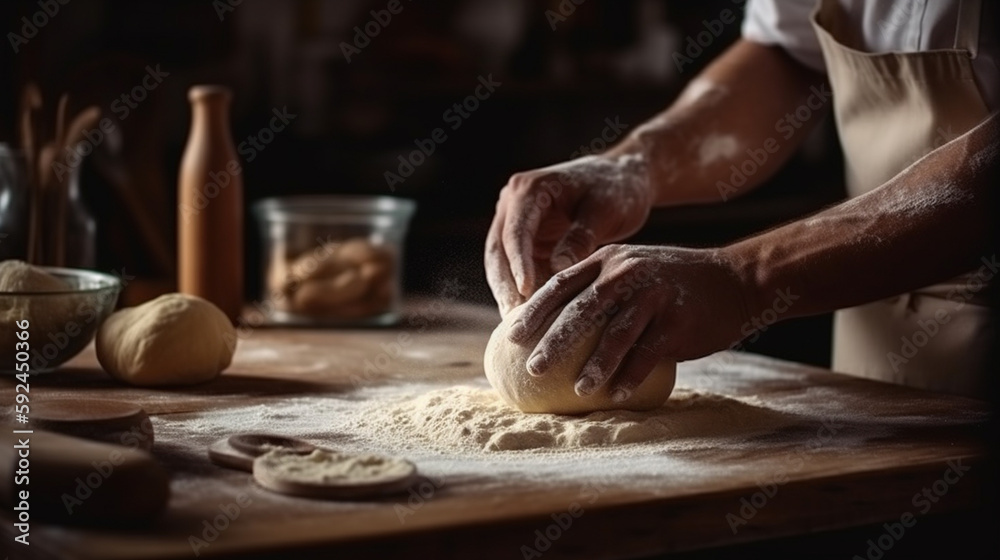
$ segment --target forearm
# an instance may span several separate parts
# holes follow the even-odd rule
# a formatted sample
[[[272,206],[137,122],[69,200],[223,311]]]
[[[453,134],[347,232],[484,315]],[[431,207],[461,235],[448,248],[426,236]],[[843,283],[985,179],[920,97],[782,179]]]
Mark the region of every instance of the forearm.
[[[994,182],[1000,161],[997,118],[996,114],[966,134],[929,154],[877,189],[825,211],[723,249],[723,254],[735,262],[758,300],[751,305],[760,311],[772,301],[777,290],[788,290],[797,298],[785,318],[827,312],[880,299],[942,281],[980,265],[982,257],[991,257],[995,248],[991,233]]]
[[[790,157],[829,108],[828,90],[820,76],[802,67],[781,50],[741,40],[735,44],[693,80],[670,108],[635,130],[628,138],[609,152],[611,156],[639,153],[643,155],[656,206],[720,202],[749,192],[774,174]]]

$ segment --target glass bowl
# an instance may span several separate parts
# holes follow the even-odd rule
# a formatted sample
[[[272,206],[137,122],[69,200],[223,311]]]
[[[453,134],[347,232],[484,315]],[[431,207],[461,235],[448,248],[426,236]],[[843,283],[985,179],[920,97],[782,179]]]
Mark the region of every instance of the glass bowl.
[[[263,291],[258,308],[271,323],[307,326],[366,326],[395,324],[399,319],[402,288],[403,249],[409,223],[417,205],[411,200],[381,196],[326,195],[273,198],[260,201],[254,207],[262,238],[263,264]]]
[[[38,267],[70,285],[71,290],[54,292],[0,292],[0,370],[4,373],[24,373],[16,368],[17,363],[28,363],[30,374],[54,370],[84,349],[93,339],[100,324],[114,310],[122,285],[115,276],[86,270],[46,267]],[[28,319],[27,342],[17,335],[21,330],[18,323]]]

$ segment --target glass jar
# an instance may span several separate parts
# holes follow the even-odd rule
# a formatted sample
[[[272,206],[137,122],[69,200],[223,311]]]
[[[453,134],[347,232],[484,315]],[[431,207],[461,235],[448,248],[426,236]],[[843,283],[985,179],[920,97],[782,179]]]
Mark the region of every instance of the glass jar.
[[[361,326],[394,324],[399,320],[401,303],[403,248],[408,226],[417,205],[412,200],[378,196],[327,195],[274,198],[259,201],[254,207],[262,238],[263,276],[262,307],[271,323],[310,326]]]
[[[30,213],[30,190],[26,173],[26,165],[24,156],[7,145],[0,143],[0,260],[15,258],[27,260],[27,253]]]

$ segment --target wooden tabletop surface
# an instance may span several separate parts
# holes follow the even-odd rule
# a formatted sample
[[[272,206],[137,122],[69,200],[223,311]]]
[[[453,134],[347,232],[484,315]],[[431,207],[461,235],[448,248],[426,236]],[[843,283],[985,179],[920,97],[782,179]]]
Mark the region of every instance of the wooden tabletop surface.
[[[704,437],[719,444],[677,453],[689,468],[682,482],[671,472],[656,473],[654,483],[605,482],[599,491],[589,491],[586,483],[513,483],[484,471],[487,486],[443,479],[428,499],[412,501],[406,496],[363,503],[342,503],[273,496],[254,485],[247,474],[214,467],[205,456],[202,441],[188,441],[181,434],[158,432],[153,454],[174,473],[169,510],[155,525],[138,530],[88,529],[32,524],[30,548],[13,545],[10,519],[0,522],[10,558],[112,559],[137,558],[191,558],[195,555],[191,537],[205,538],[204,528],[228,501],[250,500],[239,516],[197,551],[197,557],[368,558],[436,557],[441,558],[525,558],[533,549],[545,558],[623,558],[690,550],[899,519],[902,515],[964,511],[979,505],[983,486],[983,450],[977,437],[987,413],[986,403],[852,378],[821,369],[747,354],[732,353],[681,364],[677,387],[757,402],[764,407],[799,411],[785,428],[747,442],[736,425]],[[92,346],[58,372],[32,378],[32,401],[63,397],[119,399],[139,404],[161,425],[174,418],[211,419],[237,407],[278,404],[310,396],[352,399],[360,388],[405,383],[482,384],[482,356],[489,334],[499,319],[494,309],[445,301],[426,301],[411,306],[398,329],[321,330],[260,328],[244,332],[234,364],[220,379],[202,386],[179,389],[141,389],[119,385],[98,369]],[[402,332],[409,333],[407,356],[391,355],[383,367],[365,369],[364,364],[396,349]],[[0,403],[14,403],[12,378],[0,379]],[[919,498],[924,488],[946,492],[932,501]],[[594,456],[593,471],[599,474],[606,459]],[[559,516],[577,506],[578,517]]]

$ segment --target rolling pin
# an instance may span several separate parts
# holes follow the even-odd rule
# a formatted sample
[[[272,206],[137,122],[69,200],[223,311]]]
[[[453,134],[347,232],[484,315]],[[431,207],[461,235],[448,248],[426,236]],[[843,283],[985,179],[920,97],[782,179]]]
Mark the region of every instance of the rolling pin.
[[[86,440],[36,429],[32,434],[0,433],[0,503],[5,510],[18,516],[26,507],[31,520],[77,525],[136,525],[153,519],[165,509],[169,496],[169,475],[147,452],[116,445]]]

